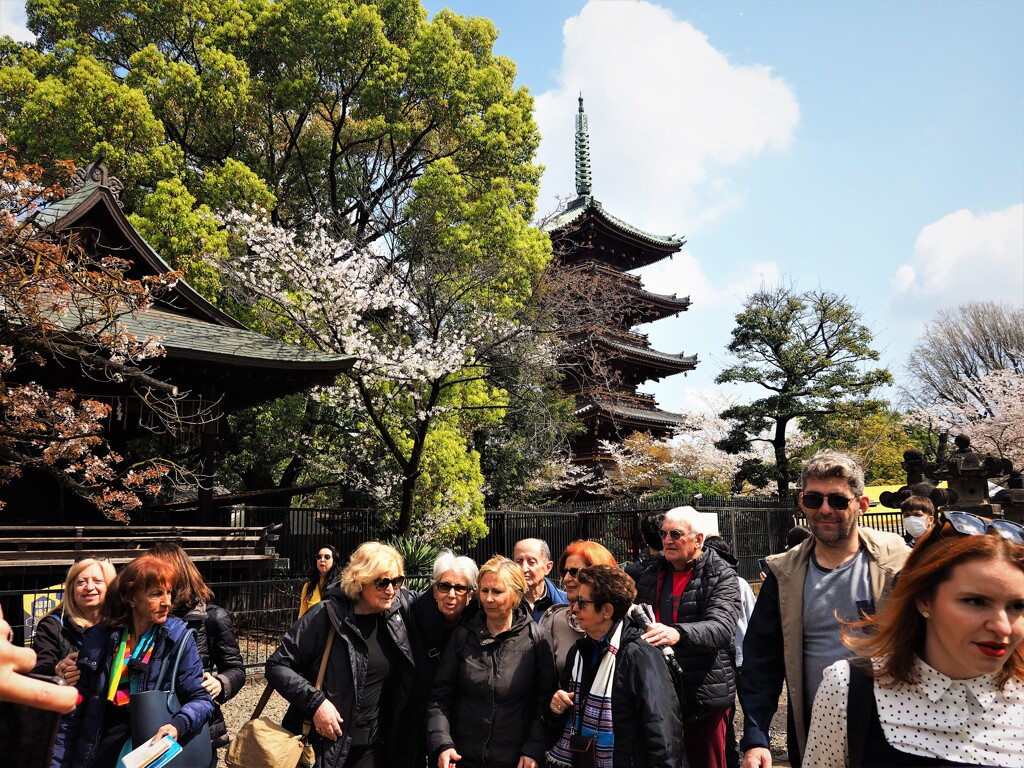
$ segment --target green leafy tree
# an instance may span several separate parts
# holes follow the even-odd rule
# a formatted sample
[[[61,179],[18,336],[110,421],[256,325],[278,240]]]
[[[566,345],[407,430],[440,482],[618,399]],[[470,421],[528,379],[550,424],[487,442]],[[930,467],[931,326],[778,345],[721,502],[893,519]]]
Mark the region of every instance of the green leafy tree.
[[[929,446],[917,439],[915,430],[904,424],[904,415],[891,409],[883,402],[877,402],[875,408],[866,412],[861,408],[850,414],[842,406],[835,412],[815,420],[816,427],[809,453],[817,449],[831,448],[856,455],[864,468],[866,480],[869,485],[902,484],[906,481],[906,472],[901,466],[904,450],[917,449],[927,452]]]
[[[791,460],[787,431],[801,422],[814,431],[817,421],[841,411],[850,419],[873,412],[879,405],[870,397],[876,388],[893,380],[887,369],[867,366],[880,357],[871,347],[872,335],[853,306],[841,295],[820,289],[799,294],[791,287],[762,288],[747,298],[743,311],[738,314],[728,349],[739,361],[718,375],[716,382],[752,384],[766,391],[767,395],[750,403],[731,406],[719,414],[732,425],[727,435],[717,445],[729,453],[740,453],[759,443],[770,445],[774,459],[774,472],[781,496],[788,493],[792,475]]]

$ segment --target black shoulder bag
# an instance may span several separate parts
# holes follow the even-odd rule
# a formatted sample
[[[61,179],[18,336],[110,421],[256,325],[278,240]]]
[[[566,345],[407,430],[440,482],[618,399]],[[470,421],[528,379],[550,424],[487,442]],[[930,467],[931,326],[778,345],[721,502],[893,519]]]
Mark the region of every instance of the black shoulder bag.
[[[133,748],[137,748],[154,736],[160,727],[168,723],[182,709],[175,692],[179,666],[190,635],[195,636],[195,629],[189,629],[178,644],[171,674],[170,691],[162,690],[170,666],[165,659],[155,689],[131,694],[129,702]],[[212,746],[208,722],[203,724],[201,730],[186,741],[179,739],[182,751],[167,764],[184,768],[205,768],[212,761]]]

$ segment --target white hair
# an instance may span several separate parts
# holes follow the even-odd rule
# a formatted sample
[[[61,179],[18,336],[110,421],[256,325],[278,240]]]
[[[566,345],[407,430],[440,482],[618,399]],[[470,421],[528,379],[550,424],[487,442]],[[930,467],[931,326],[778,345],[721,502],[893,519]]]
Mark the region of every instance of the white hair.
[[[466,556],[456,556],[453,552],[446,550],[435,560],[431,584],[436,583],[447,571],[454,571],[466,579],[469,586],[476,590],[478,579],[479,568],[473,560]]]
[[[665,522],[671,520],[678,523],[684,523],[690,532],[708,534],[705,517],[692,506],[681,506],[668,510],[665,516]]]

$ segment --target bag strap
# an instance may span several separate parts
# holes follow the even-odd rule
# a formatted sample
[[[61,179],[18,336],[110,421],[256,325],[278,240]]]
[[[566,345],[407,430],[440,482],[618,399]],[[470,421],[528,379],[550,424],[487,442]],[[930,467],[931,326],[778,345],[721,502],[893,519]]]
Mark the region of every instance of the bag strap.
[[[332,624],[326,646],[319,669],[315,689],[321,691],[334,638],[336,631]],[[312,726],[312,719],[307,719],[303,724],[303,739],[307,738]]]
[[[178,671],[181,660],[190,635],[194,637],[196,633],[196,629],[188,629],[182,637],[177,646],[173,668],[170,692],[175,694],[175,689]],[[164,663],[156,686],[156,690],[161,690],[166,680],[168,665]]]
[[[858,665],[850,663],[850,683],[848,691],[847,722],[847,737],[849,764],[850,768],[861,768],[863,764],[864,748],[868,733],[868,726],[873,716],[874,702],[874,679]]]

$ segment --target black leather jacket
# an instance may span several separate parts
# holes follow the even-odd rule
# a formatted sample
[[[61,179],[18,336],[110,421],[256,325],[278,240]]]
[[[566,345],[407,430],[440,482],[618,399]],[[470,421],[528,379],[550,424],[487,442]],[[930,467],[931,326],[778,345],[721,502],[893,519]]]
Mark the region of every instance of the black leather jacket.
[[[266,662],[266,679],[291,704],[282,724],[294,733],[301,733],[303,721],[310,719],[327,697],[334,704],[343,720],[341,738],[333,742],[322,739],[311,729],[310,736],[322,768],[339,768],[344,764],[352,744],[351,732],[345,724],[355,724],[359,693],[365,680],[368,650],[357,630],[347,623],[354,610],[354,603],[337,585],[327,590],[323,600],[314,606],[288,630],[281,644]],[[392,671],[381,702],[380,740],[391,753],[404,736],[400,716],[406,705],[413,681],[413,660],[406,620],[411,593],[402,589],[384,617],[387,630],[399,651],[401,667]],[[331,650],[322,690],[316,690],[315,682],[329,633],[332,629],[337,631]],[[384,764],[396,764],[389,754]]]
[[[214,714],[210,722],[211,741],[214,749],[226,746],[230,740],[220,705],[234,697],[245,683],[245,671],[232,621],[228,613],[218,605],[201,603],[182,617],[189,629],[196,629],[197,644],[204,671],[213,673],[221,683],[222,691],[214,700]]]

